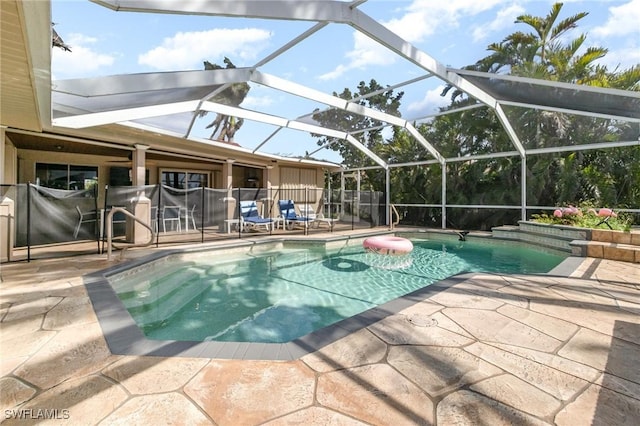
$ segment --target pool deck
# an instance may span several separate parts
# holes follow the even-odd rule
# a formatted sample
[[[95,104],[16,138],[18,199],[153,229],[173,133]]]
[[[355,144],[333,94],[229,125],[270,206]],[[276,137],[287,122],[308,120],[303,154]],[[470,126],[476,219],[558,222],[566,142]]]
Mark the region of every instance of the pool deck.
[[[60,259],[50,259],[1,265],[0,310],[0,378],[1,423],[6,424],[40,424],[47,415],[57,417],[56,423],[143,425],[151,424],[218,425],[351,425],[480,424],[637,425],[640,418],[640,264],[590,258],[578,259],[571,276],[472,274],[460,275],[431,286],[410,307],[388,312],[387,316],[295,361],[281,361],[115,355],[110,352],[83,282],[83,275],[112,266],[102,254]],[[127,257],[143,256],[145,250],[134,250]]]

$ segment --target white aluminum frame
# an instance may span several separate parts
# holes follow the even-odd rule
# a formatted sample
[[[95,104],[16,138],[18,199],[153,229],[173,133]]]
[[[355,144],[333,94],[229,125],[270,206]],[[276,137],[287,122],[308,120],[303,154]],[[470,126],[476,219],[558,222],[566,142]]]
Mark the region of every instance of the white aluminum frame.
[[[451,162],[516,155],[522,159],[522,218],[526,218],[526,156],[539,153],[640,145],[640,141],[609,142],[601,144],[528,150],[524,147],[503,108],[509,105],[640,123],[640,118],[614,115],[594,106],[592,111],[575,110],[558,105],[540,105],[496,98],[472,81],[470,77],[488,77],[506,80],[623,97],[633,103],[640,93],[521,78],[448,68],[357,8],[366,0],[348,2],[327,0],[211,0],[204,2],[141,0],[91,0],[96,3],[117,11],[184,14],[316,22],[314,26],[277,49],[250,68],[245,68],[103,77],[102,84],[95,84],[95,79],[80,79],[55,82],[52,88],[71,104],[75,95],[83,99],[131,93],[163,93],[167,95],[167,102],[132,108],[123,107],[113,111],[89,111],[73,105],[54,105],[54,109],[68,115],[53,119],[54,126],[78,128],[116,123],[135,125],[131,120],[187,112],[194,114],[184,137],[189,137],[196,118],[201,111],[209,111],[277,126],[273,132],[251,152],[256,153],[283,128],[287,128],[330,137],[328,144],[344,141],[362,152],[376,164],[387,171],[387,182],[390,167],[439,163],[442,167],[442,193],[443,227],[446,227],[446,163]],[[425,71],[424,75],[394,86],[399,87],[430,77],[436,77],[464,92],[480,103],[410,121],[357,104],[360,98],[345,100],[279,77],[260,72],[258,68],[285,53],[293,47],[330,24],[348,25],[407,61],[416,65]],[[371,129],[360,130],[352,133],[330,129],[300,121],[314,113],[308,113],[292,119],[212,102],[210,98],[233,83],[253,82],[335,108],[372,118],[383,123],[380,127],[397,126],[406,129],[435,159],[402,164],[388,164],[356,139],[354,135]],[[445,158],[411,123],[441,115],[481,107],[486,106],[493,109],[516,151],[458,158]],[[186,96],[189,90],[207,93],[204,97],[176,102],[170,102],[173,90],[183,90],[177,96]],[[311,155],[328,146],[324,144]],[[391,86],[380,91],[392,90]]]

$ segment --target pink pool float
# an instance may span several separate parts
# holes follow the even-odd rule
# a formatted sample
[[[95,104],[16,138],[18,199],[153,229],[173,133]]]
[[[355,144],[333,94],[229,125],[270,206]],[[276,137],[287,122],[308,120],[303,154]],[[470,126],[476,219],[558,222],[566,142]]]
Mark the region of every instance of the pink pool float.
[[[396,255],[396,256],[408,254],[413,250],[413,245],[411,241],[405,238],[393,236],[377,236],[364,239],[363,246],[367,251],[385,255]]]

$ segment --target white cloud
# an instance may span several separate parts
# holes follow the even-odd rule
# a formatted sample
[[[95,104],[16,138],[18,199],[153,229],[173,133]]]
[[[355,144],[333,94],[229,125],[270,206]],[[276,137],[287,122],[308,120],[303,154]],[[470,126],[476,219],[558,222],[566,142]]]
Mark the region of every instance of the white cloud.
[[[248,95],[244,100],[241,105],[247,108],[256,108],[267,107],[271,106],[274,102],[273,98],[269,96],[254,96]]]
[[[318,77],[321,80],[334,80],[338,78],[348,71],[349,70],[353,68],[354,67],[348,66],[351,64],[347,65],[344,65],[340,64],[333,70],[327,73],[323,74]]]
[[[596,38],[596,44],[610,49],[605,57],[597,61],[599,64],[606,65],[611,71],[616,68],[623,69],[629,68],[640,63],[640,0],[632,0],[624,4],[617,6],[613,6],[609,8],[609,15],[606,21],[603,25],[593,28],[588,34]]]
[[[525,13],[525,9],[517,4],[513,4],[498,11],[494,20],[483,25],[480,25],[474,28],[472,35],[475,43],[484,40],[491,34],[512,26],[517,17]]]
[[[608,69],[612,71],[618,67],[618,71],[630,68],[640,62],[640,47],[636,45],[635,46],[618,48],[609,52],[605,57],[597,61],[599,64],[606,65]]]
[[[319,80],[332,80],[339,77],[348,71],[354,69],[363,69],[370,65],[388,65],[393,63],[395,59],[393,53],[378,43],[359,32],[354,32],[354,48],[345,55],[349,61],[345,64],[340,64],[332,71],[319,76]]]
[[[609,8],[609,17],[607,21],[604,25],[594,28],[590,34],[600,37],[623,36],[636,33],[636,38],[640,33],[640,0],[632,0],[627,3],[622,5]]]
[[[203,60],[214,61],[224,56],[228,56],[234,64],[239,65],[243,60],[247,61],[255,59],[257,55],[266,45],[272,34],[265,30],[254,28],[246,28],[244,29],[217,29],[195,32],[180,32],[169,38],[165,38],[160,46],[138,56],[138,63],[160,70],[172,70],[201,69]]]
[[[438,112],[440,107],[448,106],[450,102],[450,97],[448,96],[444,97],[440,96],[445,86],[441,85],[434,89],[427,91],[422,100],[410,103],[407,108],[407,111],[411,113],[415,117],[420,117]]]
[[[445,2],[436,2],[432,0],[414,0],[411,5],[404,9],[406,13],[399,18],[395,18],[382,24],[410,43],[422,42],[426,37],[436,34],[443,28],[452,28],[457,27],[461,18],[467,16],[472,16],[491,9],[504,1],[502,0],[452,0]],[[344,56],[347,60],[345,64],[340,64],[331,71],[320,76],[321,81],[335,79],[352,69],[362,69],[372,65],[392,65],[396,59],[395,54],[360,33],[354,32],[354,48]]]
[[[98,53],[89,46],[96,43],[98,39],[80,34],[72,33],[63,41],[71,47],[71,53],[58,48],[52,49],[52,69],[53,79],[89,77],[98,74],[98,70],[104,67],[108,67],[113,65],[116,58],[116,54],[110,54]]]
[[[478,14],[492,9],[498,5],[503,4],[505,0],[453,0],[436,2],[432,0],[415,0],[410,6],[406,8],[407,13],[399,19],[395,19],[383,24],[395,32],[406,40],[413,43],[422,41],[425,37],[436,34],[444,28],[457,28],[462,17],[474,16]]]

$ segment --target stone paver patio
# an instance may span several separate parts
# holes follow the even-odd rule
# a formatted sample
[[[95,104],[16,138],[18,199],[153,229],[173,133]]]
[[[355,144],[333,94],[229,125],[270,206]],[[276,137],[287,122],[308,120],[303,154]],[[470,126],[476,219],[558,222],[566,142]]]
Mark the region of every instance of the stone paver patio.
[[[200,424],[235,425],[350,425],[481,424],[636,425],[640,423],[640,264],[585,258],[570,277],[478,274],[461,275],[432,286],[436,291],[414,305],[294,361],[232,360],[176,357],[172,358],[113,355],[108,348],[83,283],[83,274],[110,266],[102,255],[2,265],[0,362],[1,421],[5,424],[46,424],[42,417],[58,417],[50,423],[124,425]]]

